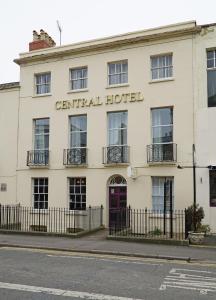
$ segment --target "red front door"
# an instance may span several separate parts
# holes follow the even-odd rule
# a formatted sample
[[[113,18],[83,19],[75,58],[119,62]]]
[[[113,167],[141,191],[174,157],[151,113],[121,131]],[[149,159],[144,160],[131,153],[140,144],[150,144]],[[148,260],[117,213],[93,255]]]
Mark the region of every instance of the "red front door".
[[[126,217],[127,197],[127,186],[113,186],[109,187],[109,227],[125,227],[126,225]]]

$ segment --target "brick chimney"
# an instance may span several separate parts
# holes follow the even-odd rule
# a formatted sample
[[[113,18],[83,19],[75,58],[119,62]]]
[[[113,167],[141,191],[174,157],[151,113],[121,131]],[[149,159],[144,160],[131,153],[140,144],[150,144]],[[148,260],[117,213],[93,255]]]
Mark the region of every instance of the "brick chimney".
[[[33,41],[29,43],[29,51],[32,51],[41,49],[45,48],[54,47],[56,44],[52,38],[42,29],[41,29],[39,35],[34,29],[33,34]]]

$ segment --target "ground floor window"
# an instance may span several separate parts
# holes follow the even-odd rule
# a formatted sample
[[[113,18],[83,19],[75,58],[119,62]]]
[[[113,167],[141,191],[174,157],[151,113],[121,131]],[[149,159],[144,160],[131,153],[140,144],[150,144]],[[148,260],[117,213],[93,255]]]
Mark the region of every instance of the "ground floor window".
[[[153,210],[170,211],[171,208],[174,209],[174,178],[172,177],[152,177],[152,206]],[[172,198],[172,203],[171,201]]]
[[[48,209],[48,178],[34,178],[33,181],[33,205],[35,209]]]
[[[86,178],[69,178],[69,206],[70,210],[85,210],[86,208]]]
[[[209,179],[210,183],[210,207],[216,207],[216,172],[215,170],[211,170],[209,171],[210,173],[209,172],[210,181]]]

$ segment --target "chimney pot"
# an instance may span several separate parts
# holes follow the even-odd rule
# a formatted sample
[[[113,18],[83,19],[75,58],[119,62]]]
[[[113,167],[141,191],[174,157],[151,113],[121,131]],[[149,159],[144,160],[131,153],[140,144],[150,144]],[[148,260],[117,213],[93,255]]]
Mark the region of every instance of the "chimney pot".
[[[56,44],[52,38],[42,29],[41,28],[40,33],[39,35],[35,29],[33,32],[33,41],[29,43],[29,51],[37,50],[45,48],[54,47]]]

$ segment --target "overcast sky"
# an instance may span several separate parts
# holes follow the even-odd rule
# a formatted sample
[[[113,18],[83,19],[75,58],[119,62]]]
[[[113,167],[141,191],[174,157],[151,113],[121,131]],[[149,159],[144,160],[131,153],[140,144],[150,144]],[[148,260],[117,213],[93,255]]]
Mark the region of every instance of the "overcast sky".
[[[56,20],[59,20],[63,30],[62,35],[62,44],[70,44],[75,42],[144,29],[191,20],[196,20],[198,24],[212,23],[216,22],[216,0],[112,0],[0,0],[0,38],[1,42],[0,53],[0,83],[15,81],[19,81],[19,67],[12,61],[22,52],[28,51],[28,44],[32,39],[32,31],[43,29],[59,44],[59,37]]]

